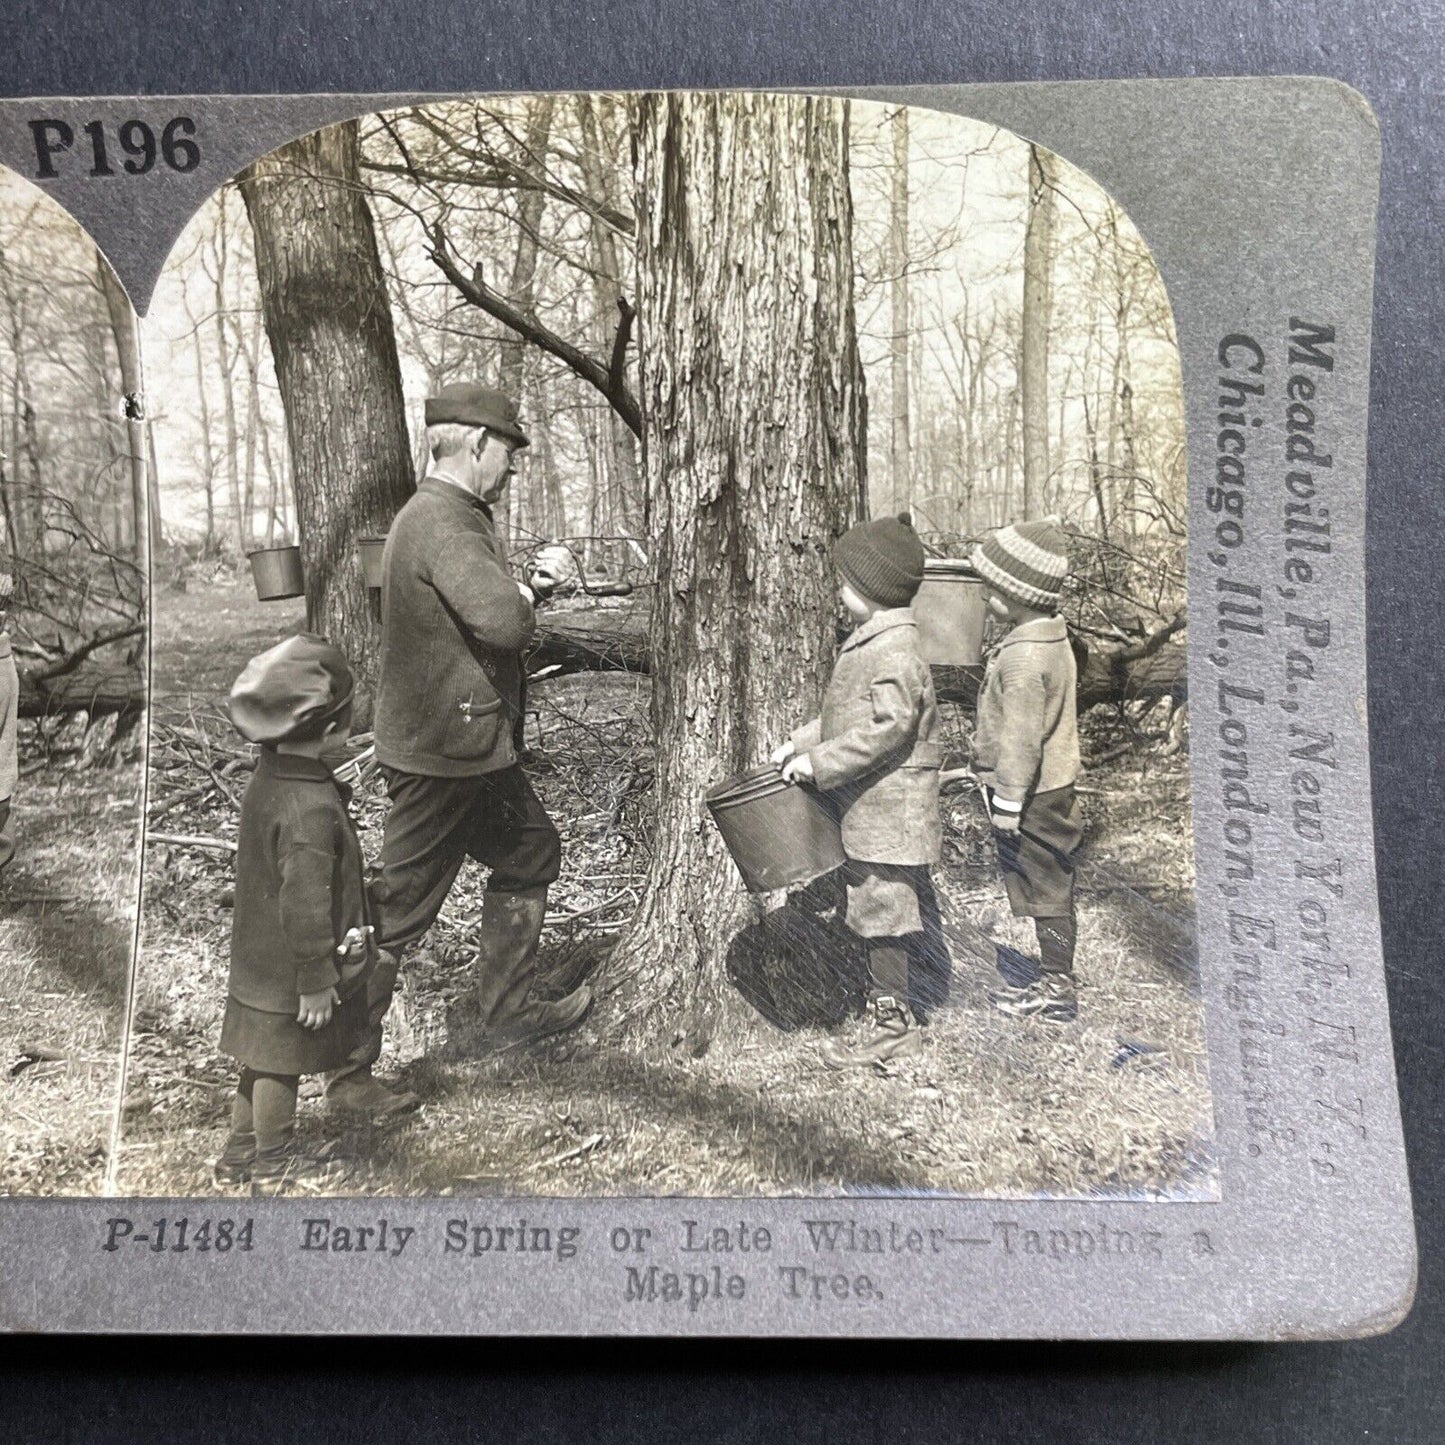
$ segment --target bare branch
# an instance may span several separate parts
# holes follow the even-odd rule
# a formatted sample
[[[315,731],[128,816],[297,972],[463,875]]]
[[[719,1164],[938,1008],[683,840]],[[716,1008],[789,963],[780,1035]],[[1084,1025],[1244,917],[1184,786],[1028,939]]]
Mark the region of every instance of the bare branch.
[[[432,247],[429,252],[430,257],[461,295],[469,302],[563,363],[604,397],[634,434],[641,438],[642,422],[640,406],[628,387],[617,364],[618,341],[614,342],[612,366],[606,367],[548,328],[534,316],[524,313],[486,283],[479,264],[468,278],[450,252],[443,226],[438,221],[431,229]],[[627,342],[623,325],[619,323],[619,339],[624,354]],[[625,319],[625,329],[630,332],[631,319]]]

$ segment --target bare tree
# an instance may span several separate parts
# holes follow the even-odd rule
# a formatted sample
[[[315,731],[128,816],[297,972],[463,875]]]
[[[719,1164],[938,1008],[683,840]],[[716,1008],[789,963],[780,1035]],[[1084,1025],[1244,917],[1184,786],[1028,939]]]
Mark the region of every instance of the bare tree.
[[[1029,145],[1029,201],[1025,244],[1020,368],[1022,403],[1022,426],[1024,450],[1022,516],[1029,519],[1040,512],[1050,473],[1049,339],[1052,298],[1052,276],[1057,184],[1052,154],[1039,146]]]
[[[508,297],[521,311],[530,314],[535,307],[535,282],[539,249],[539,233],[548,197],[547,191],[541,187],[521,192],[519,198],[515,250],[507,292]],[[531,99],[524,146],[525,157],[532,158],[545,155],[551,129],[555,97],[549,94]],[[526,344],[520,337],[508,337],[501,347],[500,386],[504,393],[521,401],[523,397],[524,354]],[[513,486],[497,504],[496,518],[500,536],[510,536],[512,510],[525,511],[525,501]]]
[[[913,339],[910,302],[909,127],[907,106],[899,106],[891,119],[893,162],[888,262],[891,275],[890,294],[890,432],[892,512],[902,512],[912,505],[912,449],[910,403],[910,347]]]

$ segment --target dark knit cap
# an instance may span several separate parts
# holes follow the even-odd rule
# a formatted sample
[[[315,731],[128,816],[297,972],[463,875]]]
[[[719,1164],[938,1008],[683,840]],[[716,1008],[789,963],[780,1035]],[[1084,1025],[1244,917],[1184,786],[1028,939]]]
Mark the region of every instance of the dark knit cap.
[[[328,723],[340,715],[351,703],[354,685],[351,671],[343,653],[321,636],[299,633],[250,660],[232,687],[227,708],[235,728],[250,741],[266,745],[319,738]]]
[[[503,393],[476,383],[459,382],[447,384],[425,402],[424,417],[426,425],[456,424],[471,427],[482,427],[507,439],[520,449],[531,445],[518,420],[519,407],[517,402]]]
[[[911,603],[923,580],[925,557],[924,549],[912,527],[908,514],[857,523],[834,544],[832,555],[836,569],[861,595],[885,608],[906,607]]]

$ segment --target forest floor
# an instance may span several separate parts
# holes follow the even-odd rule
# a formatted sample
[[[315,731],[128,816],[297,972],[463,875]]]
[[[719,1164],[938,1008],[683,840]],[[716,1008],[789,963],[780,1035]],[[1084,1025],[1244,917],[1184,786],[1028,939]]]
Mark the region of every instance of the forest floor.
[[[21,777],[14,801],[15,858],[0,879],[0,1195],[95,1195],[102,1187],[116,1108],[125,1001],[136,909],[137,828],[141,783],[139,764],[107,768],[53,764]],[[33,761],[24,749],[22,767]]]
[[[1193,878],[1187,753],[1123,745],[1114,723],[1090,719],[1088,747],[1107,759],[1083,780],[1088,832],[1079,889],[1081,1018],[1069,1027],[1008,1020],[991,1008],[996,943],[1035,953],[1032,928],[1009,917],[976,798],[946,794],[946,859],[936,878],[953,939],[952,997],[931,1019],[921,1057],[880,1071],[842,1077],[822,1071],[814,1056],[831,1002],[786,997],[787,977],[739,978],[752,999],[772,997],[772,1023],[734,994],[723,1031],[700,1059],[667,1049],[631,1053],[614,1044],[605,955],[593,976],[600,1002],[585,1025],[559,1042],[478,1064],[440,1062],[447,1009],[467,992],[484,874],[468,864],[425,945],[409,956],[381,1070],[423,1095],[423,1111],[388,1129],[342,1131],[338,1147],[354,1168],[337,1193],[392,1195],[727,1195],[865,1193],[1207,1197],[1213,1192],[1212,1113],[1193,949]],[[232,856],[224,849],[177,842],[148,849],[144,930],[118,1184],[127,1194],[213,1194],[208,1171],[224,1140],[236,1066],[215,1049],[225,991]],[[646,872],[647,679],[587,673],[537,684],[531,700],[529,771],[564,837],[564,875],[553,890],[543,950],[543,975],[559,991],[626,929]],[[154,760],[151,830],[174,837],[231,840],[245,764],[219,704],[246,658],[301,624],[299,606],[255,603],[248,581],[224,579],[155,594],[155,727],[181,746]],[[378,850],[385,799],[375,779],[356,796],[367,855]],[[329,1135],[314,1082],[303,1088],[302,1137]],[[949,729],[962,738],[967,719],[947,707]]]

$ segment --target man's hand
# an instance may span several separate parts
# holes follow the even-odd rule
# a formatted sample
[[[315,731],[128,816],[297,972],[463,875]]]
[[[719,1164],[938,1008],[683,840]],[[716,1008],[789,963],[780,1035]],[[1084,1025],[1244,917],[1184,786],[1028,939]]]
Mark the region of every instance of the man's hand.
[[[814,768],[807,753],[792,755],[782,766],[782,778],[789,783],[814,782]]]
[[[313,1031],[321,1029],[330,1022],[335,1005],[339,1002],[339,996],[334,986],[317,992],[300,994],[297,1022],[302,1026]]]
[[[544,565],[540,565],[529,574],[528,584],[538,599],[545,600],[551,597],[563,580],[558,577]]]
[[[369,942],[374,932],[373,925],[363,925],[349,929],[335,950],[343,964],[354,964],[364,962],[368,954]]]
[[[795,745],[791,740],[787,740],[774,750],[770,757],[770,761],[775,765],[781,768],[796,752]]]

